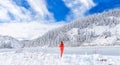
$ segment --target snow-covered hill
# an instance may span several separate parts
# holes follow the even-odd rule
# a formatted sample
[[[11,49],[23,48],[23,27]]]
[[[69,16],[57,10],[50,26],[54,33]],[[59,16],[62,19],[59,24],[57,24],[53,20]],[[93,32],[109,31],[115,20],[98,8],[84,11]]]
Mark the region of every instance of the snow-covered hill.
[[[118,44],[115,43],[120,41],[120,9],[113,9],[115,10],[111,10],[107,12],[104,12],[100,14],[96,14],[92,15],[82,18],[76,20],[64,26],[50,31],[41,37],[40,37],[36,39],[32,40],[29,46],[45,46],[43,45],[52,46],[50,47],[58,46],[60,41],[64,41],[65,45],[68,46],[73,46],[71,47],[76,46],[107,46],[120,45],[120,43],[116,43]]]
[[[12,37],[8,36],[0,36],[0,48],[21,48],[23,45],[20,43],[21,42],[16,39]]]

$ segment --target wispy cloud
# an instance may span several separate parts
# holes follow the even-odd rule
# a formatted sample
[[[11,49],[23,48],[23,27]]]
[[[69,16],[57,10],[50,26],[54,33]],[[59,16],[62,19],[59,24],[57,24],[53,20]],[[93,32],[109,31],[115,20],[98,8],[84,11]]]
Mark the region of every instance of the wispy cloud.
[[[2,15],[0,16],[0,20],[3,19],[4,19],[3,22],[12,22],[10,21],[14,22],[12,21],[21,22],[23,20],[27,20],[31,18],[30,16],[30,12],[29,11],[22,7],[17,6],[12,0],[5,0],[3,1],[4,0],[0,1],[0,7],[2,11],[1,10]],[[4,18],[2,18],[2,16],[3,14]],[[24,13],[23,14],[23,12],[24,12]],[[10,16],[10,14],[11,14],[11,15]]]
[[[35,16],[37,20],[38,19],[42,20],[40,19],[44,20],[45,19],[46,21],[47,17],[51,20],[54,20],[53,14],[49,12],[46,5],[46,1],[44,0],[28,0],[29,3],[32,8],[37,14],[37,15]]]
[[[70,16],[69,14],[68,16],[68,20],[74,19],[84,16],[85,12],[86,12],[91,8],[96,5],[93,1],[94,0],[62,0],[65,2],[66,6],[68,6],[71,10]]]
[[[0,1],[0,11],[1,9],[0,13],[2,13],[0,16],[0,20],[2,20],[2,22],[12,22],[10,21],[14,22],[12,21],[17,22],[28,22],[32,20],[47,20],[45,19],[49,18],[49,20],[54,21],[54,19],[52,13],[49,12],[46,6],[45,0],[27,0],[30,6],[31,6],[31,10],[29,10],[21,6],[19,6],[13,1],[15,0],[11,1],[13,0],[3,0],[5,1]],[[33,12],[34,10],[34,14],[32,14]],[[33,15],[35,16],[32,16]]]

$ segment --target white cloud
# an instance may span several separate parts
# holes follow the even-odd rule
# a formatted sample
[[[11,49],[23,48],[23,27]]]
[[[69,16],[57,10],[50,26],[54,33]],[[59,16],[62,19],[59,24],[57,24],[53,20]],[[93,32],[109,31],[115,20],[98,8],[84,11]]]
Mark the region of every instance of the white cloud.
[[[38,20],[45,20],[47,16],[49,19],[49,20],[54,21],[54,19],[53,14],[48,11],[45,0],[28,0],[28,2],[32,8],[33,10],[34,8],[34,11],[38,14],[34,17]]]
[[[15,0],[11,1],[13,0],[1,0],[0,3],[0,11],[1,9],[0,13],[2,13],[0,16],[0,20],[4,20],[2,19],[6,20],[2,22],[12,22],[10,21],[14,22],[12,21],[17,22],[28,22],[32,20],[46,20],[46,17],[49,17],[49,20],[54,21],[53,14],[49,12],[46,6],[46,4],[45,0],[27,0],[27,1],[31,7],[31,10],[34,10],[32,11],[28,10],[21,6],[19,6],[13,1]],[[14,16],[14,20],[12,20],[8,13],[9,13],[13,14],[11,15]],[[35,11],[35,15],[33,17],[31,13],[33,12],[34,11]]]
[[[0,19],[3,20],[10,20],[9,15],[8,17],[7,12],[4,8],[0,7]]]
[[[8,13],[11,13],[14,17],[14,19],[16,22],[21,22],[21,20],[27,20],[31,18],[30,16],[30,12],[24,8],[22,7],[17,6],[13,1],[9,0],[1,0],[0,3],[0,7],[1,11],[0,11],[3,15],[4,16],[3,18],[1,14],[0,19],[1,20],[2,19],[6,19],[10,22],[14,20],[11,19],[9,18],[11,18]],[[5,22],[7,21],[2,21]],[[23,12],[24,12],[24,13],[23,14]]]
[[[42,17],[46,17],[44,16],[49,15],[51,14],[48,10],[46,6],[45,0],[28,0],[28,1],[30,5],[38,14],[39,15]]]
[[[94,6],[95,6],[95,3],[93,3],[93,0],[63,0],[65,3],[67,7],[71,9],[71,12],[69,16],[68,14],[68,20],[71,20],[73,18],[74,19],[84,16],[84,13]]]
[[[42,35],[48,31],[49,30],[53,29],[62,25],[63,25],[63,23],[59,24],[61,23],[55,23],[54,20],[53,16],[47,9],[46,5],[45,0],[27,0],[33,11],[34,10],[36,13],[33,17],[31,13],[33,12],[29,10],[28,10],[23,7],[19,6],[14,2],[11,0],[1,0],[0,3],[0,21],[4,22],[0,24],[0,35],[6,35],[14,37],[20,40],[23,39],[33,39],[38,37]],[[11,13],[14,18],[13,20],[10,15],[8,14]],[[47,15],[50,19],[48,20],[44,19],[46,18]],[[48,22],[52,22],[48,24],[47,24],[46,21]]]
[[[0,35],[6,35],[14,37],[20,40],[25,39],[30,40],[28,39],[33,39],[38,37],[41,36],[48,31],[57,27],[59,27],[63,25],[65,23],[51,23],[49,24],[45,23],[31,22],[27,23],[29,22],[21,22],[23,23],[17,22],[19,23],[4,23],[0,25]]]

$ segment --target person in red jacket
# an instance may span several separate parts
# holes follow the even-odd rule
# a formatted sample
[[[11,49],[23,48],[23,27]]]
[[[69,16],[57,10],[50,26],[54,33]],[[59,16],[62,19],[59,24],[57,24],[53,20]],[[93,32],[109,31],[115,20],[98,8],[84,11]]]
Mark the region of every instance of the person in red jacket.
[[[64,50],[64,45],[63,41],[61,41],[59,46],[60,48],[60,57],[62,57]]]

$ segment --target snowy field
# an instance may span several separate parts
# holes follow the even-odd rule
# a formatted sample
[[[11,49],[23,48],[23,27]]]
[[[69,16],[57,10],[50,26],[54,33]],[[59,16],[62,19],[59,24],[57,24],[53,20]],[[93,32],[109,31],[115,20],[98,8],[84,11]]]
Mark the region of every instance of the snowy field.
[[[71,48],[73,47],[67,47],[69,48],[65,48],[65,52],[62,58],[59,57],[59,48],[32,48],[16,49],[1,49],[0,52],[0,65],[120,65],[120,47],[75,47]]]

